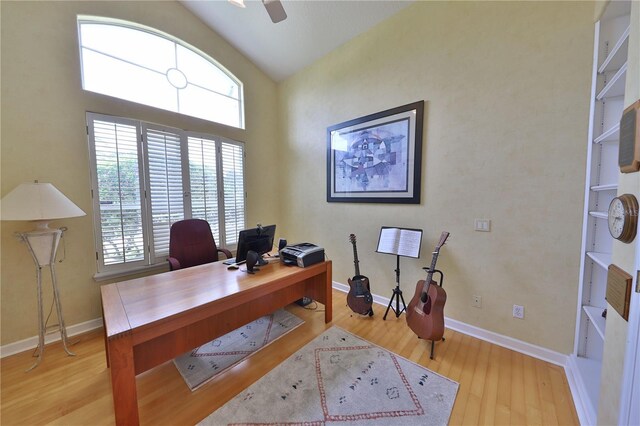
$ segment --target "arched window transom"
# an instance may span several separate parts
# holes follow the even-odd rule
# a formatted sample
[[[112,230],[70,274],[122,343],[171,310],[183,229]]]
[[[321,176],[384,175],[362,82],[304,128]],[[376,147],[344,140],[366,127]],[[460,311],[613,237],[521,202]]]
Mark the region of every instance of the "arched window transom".
[[[244,128],[242,83],[213,59],[197,49],[172,36],[154,29],[126,21],[105,18],[78,16],[83,89],[87,90],[239,128]]]

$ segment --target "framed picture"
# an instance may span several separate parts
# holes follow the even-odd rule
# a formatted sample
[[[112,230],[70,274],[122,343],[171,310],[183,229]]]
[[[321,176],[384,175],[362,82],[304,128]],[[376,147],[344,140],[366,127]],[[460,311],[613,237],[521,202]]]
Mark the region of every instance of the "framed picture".
[[[414,103],[369,115],[331,126],[327,130],[327,202],[394,203],[420,204],[420,194],[424,100]]]

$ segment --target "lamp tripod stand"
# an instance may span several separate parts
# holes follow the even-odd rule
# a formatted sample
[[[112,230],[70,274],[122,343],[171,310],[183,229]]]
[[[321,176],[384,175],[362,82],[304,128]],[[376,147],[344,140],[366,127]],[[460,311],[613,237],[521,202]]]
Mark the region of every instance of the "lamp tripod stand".
[[[55,261],[58,244],[64,230],[58,229],[47,229],[42,230],[17,234],[20,239],[25,242],[34,261],[36,267],[38,308],[38,319],[39,329],[37,353],[37,359],[27,372],[38,366],[42,360],[44,354],[46,327],[43,308],[42,275],[42,268],[48,266],[50,273],[53,292],[53,300],[55,304],[58,320],[58,327],[65,352],[72,357],[76,355],[68,349],[68,343],[66,329],[64,322],[55,272]]]
[[[406,305],[399,285],[400,281],[400,255],[397,255],[397,262],[395,271],[396,275],[396,286],[393,290],[393,293],[382,320],[386,320],[389,309],[393,310],[397,319],[401,314],[402,312],[406,311]],[[403,306],[402,311],[400,308],[400,300]],[[393,307],[394,299],[396,307]]]

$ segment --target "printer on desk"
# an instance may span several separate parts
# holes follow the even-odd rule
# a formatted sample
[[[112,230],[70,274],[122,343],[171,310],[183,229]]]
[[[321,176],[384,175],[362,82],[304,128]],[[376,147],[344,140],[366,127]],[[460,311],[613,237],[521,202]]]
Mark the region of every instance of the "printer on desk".
[[[280,252],[280,257],[283,263],[290,265],[296,265],[300,267],[306,267],[324,261],[324,249],[311,243],[298,243],[300,244],[289,245],[283,248]]]

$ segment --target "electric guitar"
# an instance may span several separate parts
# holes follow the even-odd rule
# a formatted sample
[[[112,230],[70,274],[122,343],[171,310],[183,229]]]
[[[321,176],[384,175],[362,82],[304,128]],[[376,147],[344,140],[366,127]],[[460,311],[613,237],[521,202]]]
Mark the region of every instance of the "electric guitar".
[[[440,249],[445,243],[450,233],[445,231],[441,235],[440,239],[433,253],[432,261],[428,271],[426,280],[419,280],[417,283],[415,293],[406,311],[406,319],[407,323],[417,336],[423,339],[435,341],[441,340],[444,332],[444,318],[443,311],[446,300],[446,292],[432,279]]]
[[[373,316],[372,304],[373,300],[370,290],[370,284],[368,278],[360,274],[356,243],[356,236],[351,233],[349,238],[353,246],[355,272],[355,276],[348,280],[350,288],[347,298],[347,303],[353,312],[363,315]]]

